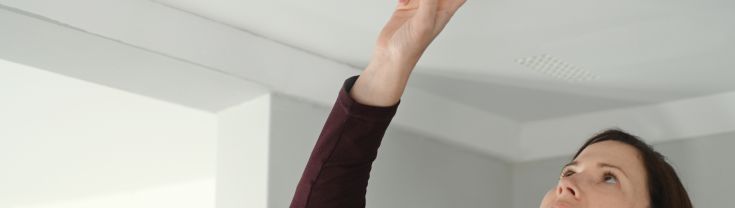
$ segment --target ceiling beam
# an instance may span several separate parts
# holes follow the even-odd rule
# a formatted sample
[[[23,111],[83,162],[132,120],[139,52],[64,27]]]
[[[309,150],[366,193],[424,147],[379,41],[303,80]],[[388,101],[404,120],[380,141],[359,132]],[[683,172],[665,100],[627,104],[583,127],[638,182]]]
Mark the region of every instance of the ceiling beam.
[[[210,112],[215,112],[226,107],[238,104],[244,101],[268,93],[267,89],[254,83],[221,73],[214,73],[206,68],[154,52],[70,28],[47,19],[32,16],[23,12],[0,6],[0,58],[17,63],[112,87]]]

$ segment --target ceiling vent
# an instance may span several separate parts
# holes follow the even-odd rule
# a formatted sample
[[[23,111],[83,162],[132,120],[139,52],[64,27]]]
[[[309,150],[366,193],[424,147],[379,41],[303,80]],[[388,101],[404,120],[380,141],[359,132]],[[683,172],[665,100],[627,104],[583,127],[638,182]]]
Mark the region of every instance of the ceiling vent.
[[[515,60],[520,64],[531,69],[551,76],[560,79],[567,81],[574,82],[578,82],[591,81],[599,79],[599,76],[595,75],[588,71],[581,68],[562,61],[547,54],[542,54],[544,55],[523,58]]]

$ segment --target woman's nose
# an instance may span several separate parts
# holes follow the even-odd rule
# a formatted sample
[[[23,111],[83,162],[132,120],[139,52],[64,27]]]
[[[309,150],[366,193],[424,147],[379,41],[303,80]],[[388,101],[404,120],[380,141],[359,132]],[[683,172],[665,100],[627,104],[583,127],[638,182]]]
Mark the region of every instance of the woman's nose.
[[[572,199],[578,200],[580,198],[580,194],[581,194],[579,189],[574,181],[568,177],[566,177],[559,180],[559,183],[556,189],[557,196],[560,197],[568,197]]]

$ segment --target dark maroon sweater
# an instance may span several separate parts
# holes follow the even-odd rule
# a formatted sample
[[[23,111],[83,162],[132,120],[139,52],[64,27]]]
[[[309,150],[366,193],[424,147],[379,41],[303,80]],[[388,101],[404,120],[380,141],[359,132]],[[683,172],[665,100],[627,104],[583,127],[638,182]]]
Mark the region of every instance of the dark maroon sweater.
[[[397,110],[398,104],[388,107],[376,107],[364,105],[356,102],[349,94],[350,90],[357,79],[356,75],[346,80],[342,90],[341,90],[310,157],[297,188],[291,203],[290,208],[360,208],[365,207],[365,196],[372,163],[376,158],[377,152],[386,129]]]

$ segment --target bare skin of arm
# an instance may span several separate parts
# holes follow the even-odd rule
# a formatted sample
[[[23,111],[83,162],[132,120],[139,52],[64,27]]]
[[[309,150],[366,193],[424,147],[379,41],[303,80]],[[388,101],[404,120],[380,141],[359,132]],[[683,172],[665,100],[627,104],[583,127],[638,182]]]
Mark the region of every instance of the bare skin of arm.
[[[376,43],[371,61],[356,82],[350,93],[351,97],[358,102],[366,105],[383,107],[395,105],[400,99],[404,91],[411,73],[425,50],[444,28],[458,9],[464,4],[466,0],[401,0],[392,16],[381,32]]]

